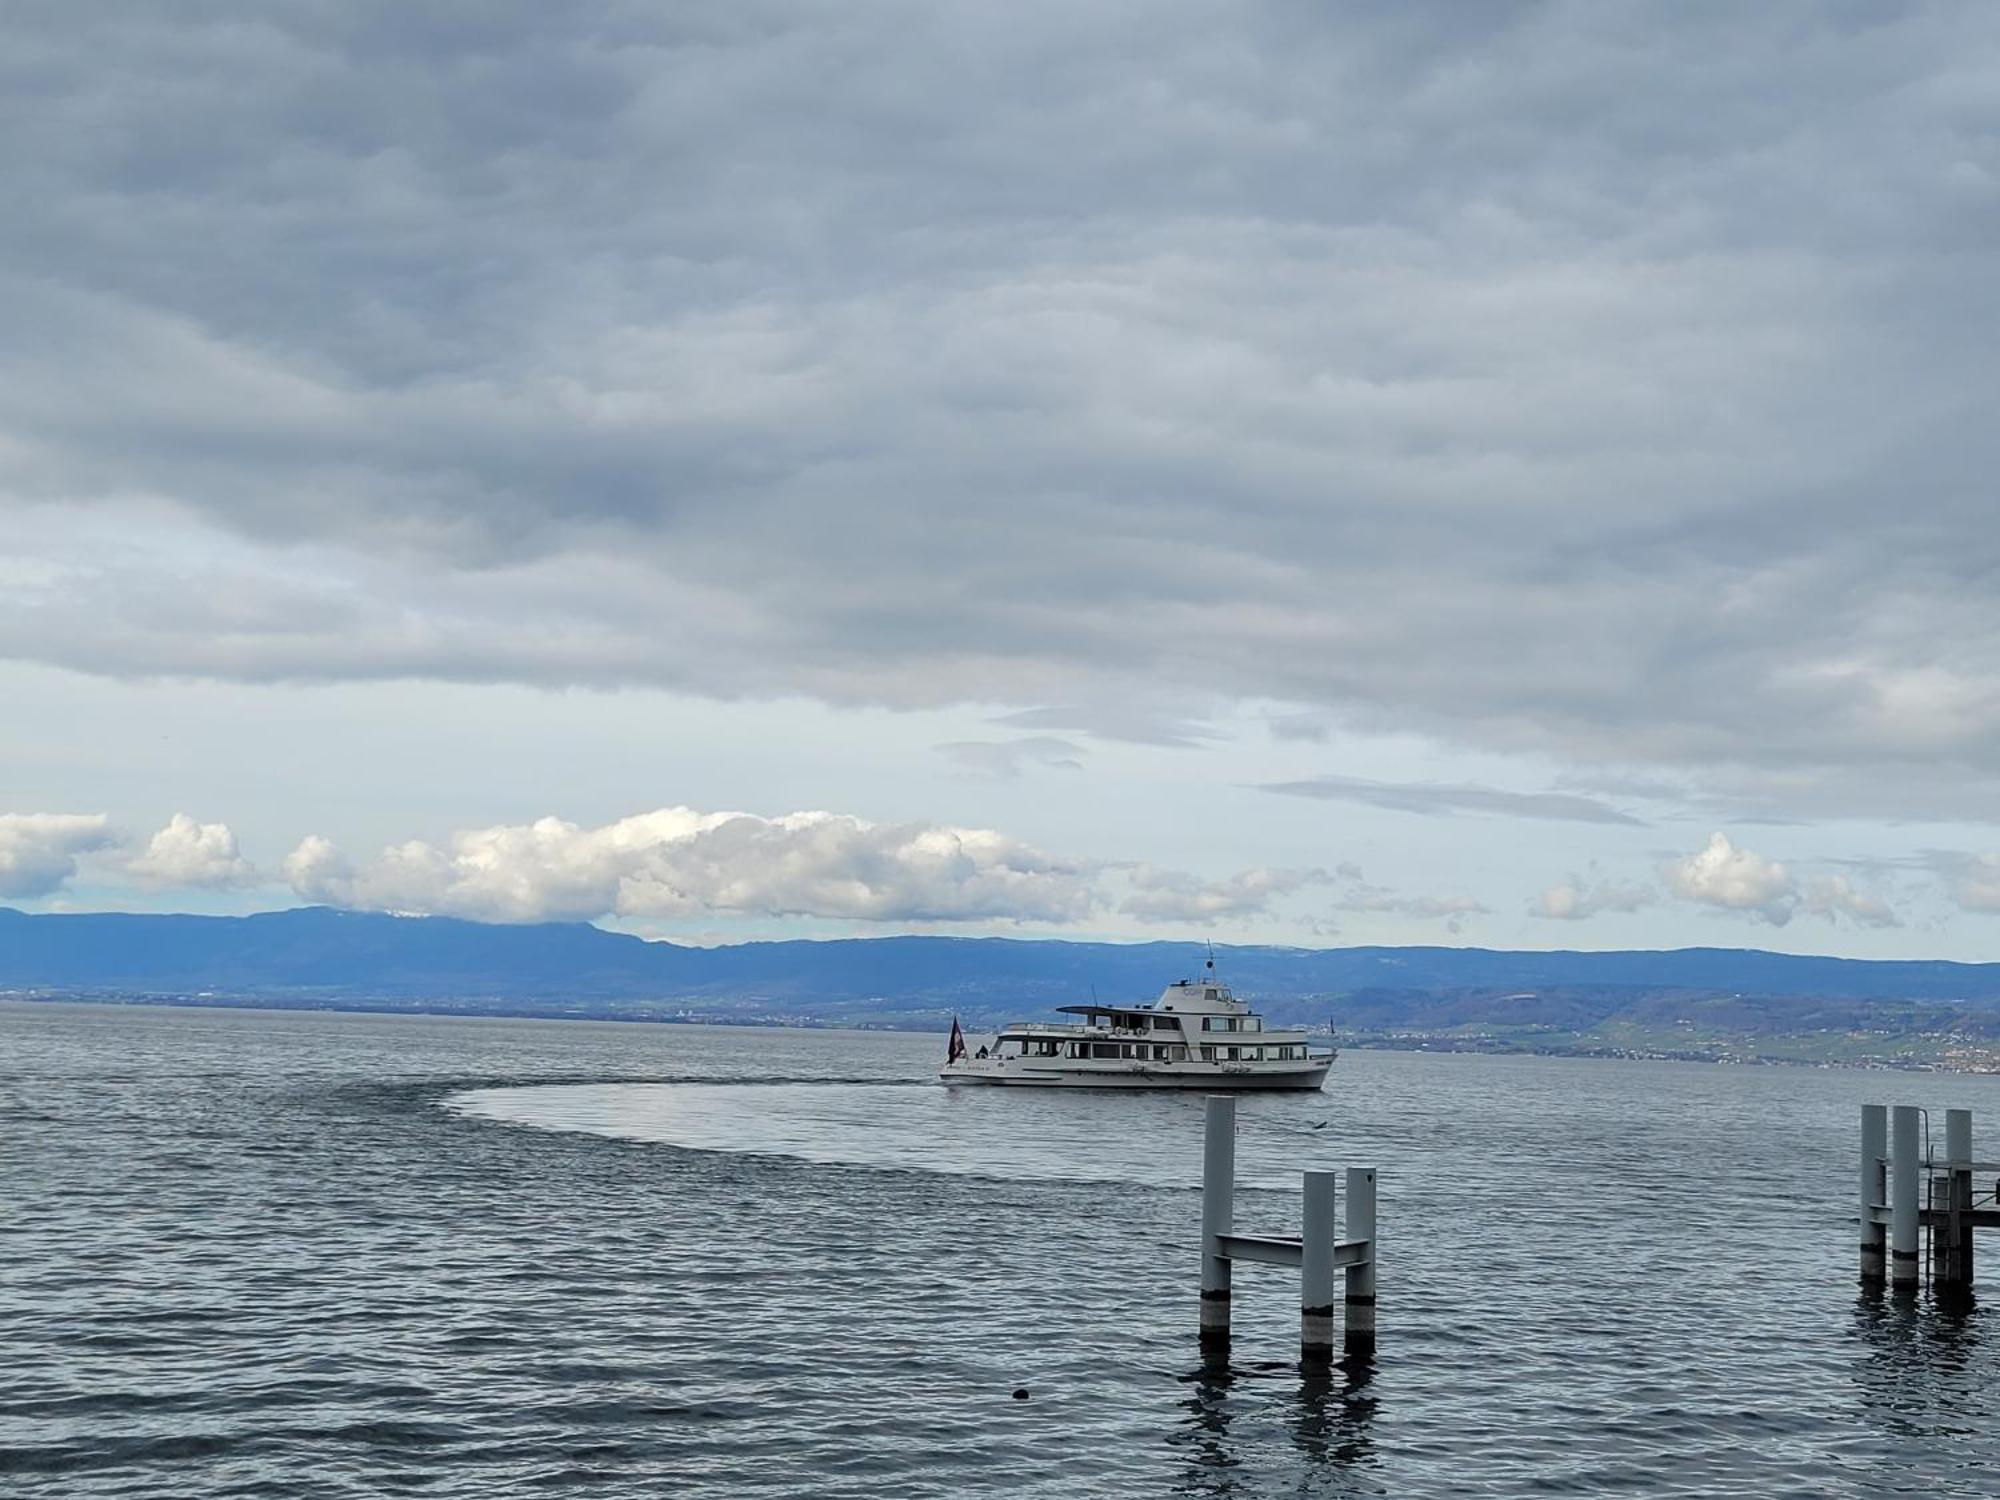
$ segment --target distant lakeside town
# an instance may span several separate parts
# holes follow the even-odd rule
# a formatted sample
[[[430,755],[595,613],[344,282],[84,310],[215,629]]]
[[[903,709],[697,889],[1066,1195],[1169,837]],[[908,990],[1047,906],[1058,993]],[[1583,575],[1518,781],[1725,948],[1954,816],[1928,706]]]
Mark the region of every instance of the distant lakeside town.
[[[1825,1067],[2000,1074],[2000,1038],[1968,1035],[1948,1025],[1907,1029],[1895,1024],[1898,1002],[1880,1002],[1893,1013],[1864,1028],[1828,1026],[1796,1031],[1701,1030],[1691,1019],[1656,1027],[1615,1022],[1585,1031],[1543,1026],[1464,1023],[1447,1028],[1343,1028],[1336,1023],[1314,1026],[1344,1049],[1664,1061],[1755,1066]],[[0,988],[0,1002],[94,1004],[363,1014],[866,1031],[943,1035],[959,1015],[942,1010],[867,1014],[842,1006],[840,1014],[734,1006],[693,1007],[664,1001],[586,1002],[523,1001],[502,996],[424,997],[296,992],[175,992]],[[1968,1009],[1955,1018],[1982,1031],[1995,1017]],[[971,1030],[1003,1024],[1001,1017],[979,1014],[962,1018]]]

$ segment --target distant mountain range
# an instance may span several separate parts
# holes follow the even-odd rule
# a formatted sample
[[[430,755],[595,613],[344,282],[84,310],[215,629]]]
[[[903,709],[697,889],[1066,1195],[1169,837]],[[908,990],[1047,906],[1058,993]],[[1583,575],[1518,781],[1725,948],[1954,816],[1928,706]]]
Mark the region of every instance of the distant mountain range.
[[[0,990],[81,996],[395,1009],[942,1027],[953,1014],[987,1026],[1085,1000],[1150,1000],[1165,983],[1200,972],[1206,948],[1192,943],[1119,944],[979,938],[899,937],[688,947],[603,931],[587,924],[500,925],[307,908],[242,917],[112,914],[27,914],[0,907]],[[1516,952],[1440,947],[1299,948],[1231,945],[1214,950],[1221,975],[1275,1020],[1331,1025],[1353,1038],[1400,1043],[1715,1054],[1745,1036],[1943,1036],[1949,1046],[2000,1047],[2000,964],[1858,960],[1719,948],[1610,952]]]

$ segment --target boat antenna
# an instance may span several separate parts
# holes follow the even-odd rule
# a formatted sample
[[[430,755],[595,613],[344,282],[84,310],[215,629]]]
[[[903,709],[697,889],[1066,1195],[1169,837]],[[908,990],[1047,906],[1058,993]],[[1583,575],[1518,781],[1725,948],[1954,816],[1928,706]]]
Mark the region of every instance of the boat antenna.
[[[1213,945],[1212,940],[1206,940],[1207,953],[1206,968],[1211,974],[1214,970]]]

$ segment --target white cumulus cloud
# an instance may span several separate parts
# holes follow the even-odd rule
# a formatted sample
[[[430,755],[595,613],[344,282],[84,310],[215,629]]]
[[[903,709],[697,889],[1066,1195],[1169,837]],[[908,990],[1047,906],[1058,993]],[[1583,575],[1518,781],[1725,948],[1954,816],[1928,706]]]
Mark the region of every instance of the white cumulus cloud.
[[[77,873],[77,857],[111,847],[119,841],[105,814],[8,813],[0,815],[0,898],[35,898],[53,893]]]
[[[1783,864],[1736,845],[1722,832],[1716,831],[1702,850],[1663,865],[1661,873],[1671,891],[1684,900],[1725,910],[1747,913],[1781,927],[1790,921],[1795,909],[1796,891],[1792,874]]]
[[[1833,921],[1847,920],[1863,926],[1888,927],[1900,925],[1900,917],[1881,895],[1856,885],[1845,874],[1829,873],[1799,878],[1786,865],[1734,844],[1724,833],[1716,831],[1702,850],[1665,863],[1660,870],[1670,892],[1683,900],[1743,914],[1781,927],[1801,913]]]
[[[1098,866],[1044,852],[992,830],[913,824],[880,825],[847,815],[808,810],[774,818],[674,806],[589,829],[554,817],[455,833],[443,849],[419,840],[392,846],[366,865],[357,865],[319,835],[306,838],[285,861],[286,875],[303,898],[341,906],[435,913],[498,921],[585,920],[607,915],[651,917],[727,914],[908,922],[990,920],[1072,923],[1099,909]]]
[[[203,823],[184,813],[174,813],[168,824],[153,835],[146,849],[127,863],[126,870],[148,883],[162,886],[224,888],[253,884],[260,878],[254,866],[241,855],[235,834],[226,822]]]

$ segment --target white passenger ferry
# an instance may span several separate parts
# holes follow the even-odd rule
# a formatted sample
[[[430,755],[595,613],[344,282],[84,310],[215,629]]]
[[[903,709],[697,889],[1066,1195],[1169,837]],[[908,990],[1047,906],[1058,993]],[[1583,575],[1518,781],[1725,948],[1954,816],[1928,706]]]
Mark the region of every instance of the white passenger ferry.
[[[990,1044],[969,1050],[956,1022],[941,1079],[946,1084],[1238,1090],[1318,1090],[1337,1054],[1333,1048],[1312,1048],[1304,1030],[1272,1030],[1213,975],[1203,978],[1170,984],[1150,1006],[1077,1005],[1058,1007],[1059,1013],[1083,1017],[1079,1023],[1020,1022],[1005,1027]]]

